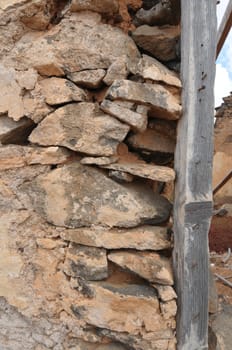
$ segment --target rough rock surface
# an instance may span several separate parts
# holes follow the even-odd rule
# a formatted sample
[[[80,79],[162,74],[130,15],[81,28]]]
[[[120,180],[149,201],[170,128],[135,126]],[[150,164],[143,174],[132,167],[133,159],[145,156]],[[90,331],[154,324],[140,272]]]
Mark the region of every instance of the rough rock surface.
[[[131,163],[115,163],[103,166],[101,167],[113,170],[127,172],[127,173],[141,177],[150,179],[156,181],[165,182],[169,182],[174,180],[175,178],[175,171],[172,169],[168,167],[159,166],[155,165],[147,164],[144,162]]]
[[[157,291],[160,299],[165,302],[170,301],[177,298],[177,296],[173,288],[174,287],[168,286],[157,284],[153,284],[153,285]]]
[[[72,244],[67,251],[64,263],[63,269],[65,273],[69,276],[74,277],[80,277],[91,281],[91,280],[95,281],[104,279],[108,277],[108,268],[107,264],[106,251],[103,249],[92,247],[88,247]]]
[[[79,11],[88,10],[95,11],[101,13],[110,13],[112,14],[118,11],[118,1],[116,0],[100,0],[102,1],[94,0],[89,0],[85,1],[79,0],[72,0],[71,5],[71,11]]]
[[[4,116],[0,116],[0,143],[3,144],[14,144],[16,143],[21,144],[27,141],[27,139],[32,130],[34,126],[34,123],[29,119],[25,117],[18,121],[15,121],[10,118],[6,115],[2,115]]]
[[[106,97],[111,100],[116,100],[120,99],[128,101],[134,102],[148,106],[155,113],[157,118],[171,119],[174,120],[179,119],[181,111],[180,101],[175,97],[164,87],[160,85],[145,84],[134,82],[127,80],[116,80],[111,86],[108,91]]]
[[[148,79],[154,81],[159,82],[179,88],[182,86],[180,79],[176,73],[170,70],[165,66],[162,64],[157,60],[147,55],[142,55],[142,58],[136,63],[134,63],[134,65],[130,67],[131,72],[140,76],[144,78],[144,79]]]
[[[75,72],[68,74],[68,78],[76,84],[86,88],[94,89],[99,88],[102,84],[103,79],[106,74],[106,71],[103,69],[94,69],[92,70],[84,70],[79,72]]]
[[[147,117],[146,115],[135,112],[129,109],[119,105],[116,103],[105,99],[101,104],[101,109],[105,112],[115,117],[121,121],[124,122],[132,127],[132,129],[139,131],[145,131],[147,126]]]
[[[168,219],[170,211],[170,204],[165,198],[153,193],[146,186],[141,193],[141,186],[134,184],[123,186],[118,184],[110,179],[100,171],[91,167],[86,167],[77,162],[58,169],[52,170],[49,174],[37,177],[35,180],[22,186],[21,190],[27,193],[31,200],[33,208],[49,222],[55,225],[76,228],[74,227],[90,226],[94,224],[100,224],[112,227],[114,226],[123,227],[133,227],[143,223],[150,223],[157,224]]]
[[[52,78],[45,79],[39,82],[40,87],[41,85],[41,90],[42,94],[45,98],[46,103],[50,105],[57,105],[73,101],[81,102],[82,101],[86,101],[88,100],[88,96],[86,92],[82,89],[78,87],[67,79],[63,79],[54,77]]]
[[[109,229],[101,227],[87,228],[73,229],[69,229],[62,231],[61,235],[63,239],[69,241],[88,246],[101,247],[108,249],[116,249],[125,248],[141,250],[161,250],[170,248],[170,241],[165,227],[151,226],[141,226],[131,229]]]
[[[163,285],[173,285],[173,276],[171,267],[170,260],[159,255],[155,253],[143,252],[113,252],[108,255],[108,259],[113,262],[125,269],[128,269],[151,282],[156,282]]]
[[[29,65],[37,70],[41,75],[54,76],[63,76],[65,71],[69,73],[90,69],[106,69],[116,60],[120,57],[124,57],[132,60],[137,59],[140,55],[132,39],[120,30],[109,25],[100,23],[101,18],[98,14],[90,13],[86,14],[81,12],[63,19],[56,27],[42,34],[34,33],[29,33],[27,37],[16,44],[11,53],[12,65],[15,61],[19,69],[24,69]]]
[[[179,38],[180,34],[180,30],[178,26],[167,26],[169,25],[158,27],[153,27],[146,25],[142,25],[136,29],[133,33],[133,38],[138,46],[145,50],[153,56],[159,60],[164,61],[168,61],[173,60],[177,58],[177,45]]]
[[[100,111],[97,104],[84,102],[77,104],[69,104],[56,110],[55,112],[47,116],[32,133],[29,138],[30,141],[44,146],[53,145],[58,145],[67,147],[75,151],[82,152],[90,155],[109,156],[115,154],[118,143],[122,141],[128,133],[129,129],[127,125],[121,123],[114,118]]]
[[[51,147],[45,148],[25,146],[13,145],[8,145],[0,147],[0,170],[10,169],[36,164],[61,164],[66,162],[71,159],[71,155],[69,151],[63,148],[55,147]]]

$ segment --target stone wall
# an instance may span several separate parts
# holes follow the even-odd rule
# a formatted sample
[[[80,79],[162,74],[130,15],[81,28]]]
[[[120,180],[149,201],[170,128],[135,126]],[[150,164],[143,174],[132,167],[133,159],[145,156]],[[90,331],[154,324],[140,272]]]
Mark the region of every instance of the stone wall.
[[[0,92],[0,225],[1,229],[0,282],[0,350],[127,350],[175,350],[176,295],[173,287],[171,217],[174,180],[173,160],[177,122],[181,114],[180,95],[181,83],[178,76],[179,60],[179,1],[88,0],[56,1],[0,0]]]

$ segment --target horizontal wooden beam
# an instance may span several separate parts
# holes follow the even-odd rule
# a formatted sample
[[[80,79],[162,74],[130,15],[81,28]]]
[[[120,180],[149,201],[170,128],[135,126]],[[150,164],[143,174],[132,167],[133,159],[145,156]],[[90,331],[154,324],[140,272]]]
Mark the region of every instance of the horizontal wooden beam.
[[[230,0],[227,6],[226,10],[219,27],[217,34],[217,52],[216,57],[218,57],[227,37],[232,26],[232,0]]]

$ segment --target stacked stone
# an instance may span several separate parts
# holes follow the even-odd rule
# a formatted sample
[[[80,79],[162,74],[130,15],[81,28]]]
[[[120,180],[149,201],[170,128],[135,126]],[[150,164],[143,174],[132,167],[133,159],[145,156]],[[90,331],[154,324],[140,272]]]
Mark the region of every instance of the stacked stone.
[[[0,305],[6,316],[0,336],[0,344],[5,349],[18,349],[123,350],[128,349],[175,350],[175,330],[176,300],[171,259],[171,238],[169,233],[173,184],[175,177],[173,162],[177,122],[181,114],[180,93],[181,83],[177,73],[169,69],[161,61],[176,67],[179,35],[176,1],[154,1],[152,5],[145,1],[132,20],[137,27],[130,36],[108,22],[114,23],[122,5],[121,1],[65,1],[57,7],[57,2],[40,0],[30,3],[21,0],[14,0],[0,10],[0,20],[5,23],[0,28],[0,36],[8,28],[14,37],[1,49],[0,82],[1,91],[0,102],[0,205],[1,209],[0,222],[3,228],[0,280],[5,283],[0,288],[0,295],[5,298]],[[12,321],[8,314],[17,319],[14,332],[4,331]],[[17,331],[20,321],[24,326],[24,340]],[[124,2],[130,10],[130,1]]]

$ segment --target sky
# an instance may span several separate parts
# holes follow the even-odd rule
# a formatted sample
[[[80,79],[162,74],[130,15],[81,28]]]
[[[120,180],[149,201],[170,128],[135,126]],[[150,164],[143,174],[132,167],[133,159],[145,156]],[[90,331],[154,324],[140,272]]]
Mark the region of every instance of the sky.
[[[230,32],[223,47],[219,56],[216,63],[216,68],[215,91],[215,107],[220,106],[223,101],[222,98],[228,96],[232,90],[232,29]],[[217,7],[217,11],[218,27],[220,24],[220,22],[225,12],[229,0],[220,0],[220,4]]]

